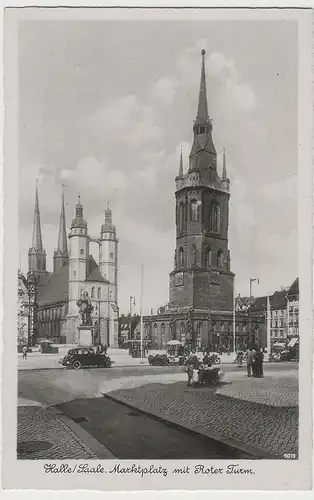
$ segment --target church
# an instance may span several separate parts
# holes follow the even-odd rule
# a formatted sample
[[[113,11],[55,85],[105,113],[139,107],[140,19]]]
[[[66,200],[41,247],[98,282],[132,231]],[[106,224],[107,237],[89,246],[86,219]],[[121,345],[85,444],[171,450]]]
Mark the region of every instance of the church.
[[[84,218],[83,207],[79,195],[75,210],[75,214],[67,237],[64,196],[62,191],[60,219],[57,247],[53,256],[53,273],[48,272],[46,266],[46,253],[43,245],[40,216],[38,186],[36,186],[32,244],[28,252],[29,274],[37,282],[36,318],[34,322],[36,330],[33,334],[37,338],[48,338],[58,344],[74,344],[79,342],[78,335],[78,327],[81,323],[77,302],[86,291],[93,307],[92,318],[93,342],[115,347],[118,343],[118,285],[117,281],[118,257],[118,240],[116,234],[116,229],[112,221],[112,212],[108,204],[105,212],[104,222],[101,227],[99,236],[91,237],[88,231],[88,224]],[[99,263],[90,253],[90,242],[98,244],[99,248]]]
[[[179,340],[185,344],[190,344],[192,349],[208,348],[212,351],[224,348],[233,350],[233,328],[234,274],[231,269],[230,251],[228,245],[230,182],[227,175],[225,151],[223,155],[223,163],[221,176],[217,170],[217,155],[212,136],[213,125],[208,113],[205,66],[205,50],[202,50],[201,74],[197,114],[193,126],[193,143],[190,152],[188,170],[184,173],[182,153],[180,158],[178,175],[175,179],[175,188],[176,211],[175,215],[176,243],[174,258],[174,270],[170,273],[169,286],[169,304],[158,310],[160,314],[144,317],[144,337],[151,339],[152,343],[162,349],[169,340]],[[244,348],[248,342],[257,340],[264,346],[265,330],[265,319],[257,316],[250,318],[246,313],[236,312],[235,318],[236,330],[236,349]]]

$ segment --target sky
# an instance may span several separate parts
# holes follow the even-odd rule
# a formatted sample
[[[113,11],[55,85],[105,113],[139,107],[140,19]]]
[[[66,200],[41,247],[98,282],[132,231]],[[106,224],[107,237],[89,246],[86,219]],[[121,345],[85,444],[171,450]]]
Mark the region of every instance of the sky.
[[[229,247],[231,254],[231,269],[235,274],[236,294],[249,295],[249,277],[258,277],[260,281],[253,284],[253,295],[260,296],[290,285],[298,274],[297,262],[297,24],[292,21],[53,21],[20,22],[18,69],[19,131],[19,210],[20,266],[27,272],[27,253],[31,242],[36,178],[38,182],[43,241],[47,254],[47,268],[52,272],[52,256],[57,243],[61,198],[61,186],[65,183],[66,221],[69,230],[79,192],[90,236],[99,236],[107,201],[111,206],[119,240],[119,304],[121,313],[128,313],[130,295],[135,296],[136,312],[140,305],[141,263],[144,265],[144,314],[168,302],[169,273],[172,269],[175,244],[174,180],[178,171],[181,145],[185,170],[193,138],[192,127],[196,116],[201,64],[200,50],[205,47],[208,107],[213,124],[213,139],[218,155],[218,169],[221,169],[222,148],[226,149],[227,171],[231,182],[230,193]],[[98,250],[94,243],[90,249],[97,259]]]

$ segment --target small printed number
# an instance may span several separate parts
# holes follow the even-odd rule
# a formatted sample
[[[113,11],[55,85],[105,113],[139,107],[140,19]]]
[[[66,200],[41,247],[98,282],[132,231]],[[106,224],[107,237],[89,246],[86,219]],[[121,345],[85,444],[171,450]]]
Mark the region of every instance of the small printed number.
[[[284,453],[284,458],[287,459],[294,459],[296,458],[296,454],[294,453],[286,453],[285,455]]]

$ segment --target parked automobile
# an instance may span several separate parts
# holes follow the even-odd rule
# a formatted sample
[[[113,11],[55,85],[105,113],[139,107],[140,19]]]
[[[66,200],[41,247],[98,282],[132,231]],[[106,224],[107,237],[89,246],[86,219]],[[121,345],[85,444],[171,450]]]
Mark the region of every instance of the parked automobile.
[[[283,350],[280,354],[280,360],[283,361],[298,361],[298,356],[296,351],[294,350],[286,349],[288,350]]]
[[[43,353],[47,353],[54,354],[59,352],[59,348],[52,343],[52,342],[48,340],[46,341],[42,341],[38,343],[38,346],[39,352]]]
[[[218,354],[216,353],[211,353],[209,356],[209,362],[212,364],[216,364],[216,365],[221,363],[221,360]]]
[[[158,354],[154,356],[153,355],[149,355],[148,358],[149,364],[152,366],[166,366],[170,365],[168,356],[165,354]]]
[[[102,353],[97,353],[94,348],[82,347],[77,347],[79,348],[70,349],[66,355],[58,362],[63,366],[67,368],[71,367],[76,370],[77,370],[83,367],[88,367],[109,368],[113,365],[110,357]]]

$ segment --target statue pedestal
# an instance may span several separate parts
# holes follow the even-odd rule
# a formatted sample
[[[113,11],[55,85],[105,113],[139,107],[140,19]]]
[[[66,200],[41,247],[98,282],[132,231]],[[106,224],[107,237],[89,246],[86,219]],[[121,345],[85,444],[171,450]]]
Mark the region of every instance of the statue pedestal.
[[[93,345],[93,326],[86,325],[82,325],[78,327],[78,345],[83,346],[87,346],[89,347]]]

